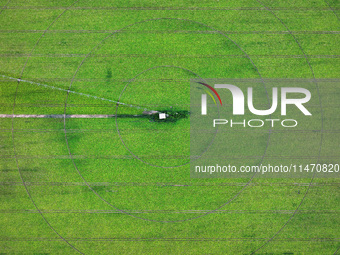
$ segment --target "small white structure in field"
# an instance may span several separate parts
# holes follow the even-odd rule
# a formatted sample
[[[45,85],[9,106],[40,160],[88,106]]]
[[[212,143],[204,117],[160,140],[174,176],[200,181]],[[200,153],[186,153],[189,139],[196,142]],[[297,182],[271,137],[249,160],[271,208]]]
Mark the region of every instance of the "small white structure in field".
[[[159,113],[159,119],[166,119],[166,114],[164,113]]]

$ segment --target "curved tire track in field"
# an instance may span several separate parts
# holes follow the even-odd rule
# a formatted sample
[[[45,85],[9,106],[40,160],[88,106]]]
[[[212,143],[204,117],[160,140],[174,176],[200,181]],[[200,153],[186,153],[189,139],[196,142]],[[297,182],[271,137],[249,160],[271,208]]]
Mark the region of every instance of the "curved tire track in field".
[[[255,0],[261,5],[275,17],[286,29],[293,38],[296,43],[300,49],[305,58],[313,77],[313,80],[315,84],[318,93],[320,106],[321,116],[320,145],[318,155],[318,161],[320,161],[322,142],[323,144],[323,128],[324,124],[323,122],[324,118],[322,106],[321,97],[319,90],[319,89],[315,76],[314,71],[305,52],[297,39],[287,26],[270,8],[263,4],[260,0]],[[251,252],[251,254],[255,254],[256,253],[264,247],[270,242],[278,235],[281,233],[281,232],[288,224],[293,218],[299,210],[299,209],[303,203],[312,185],[313,181],[315,177],[315,171],[310,182],[306,191],[298,206],[297,207],[294,212],[288,220],[277,232],[275,232],[273,236],[257,249]]]
[[[12,0],[10,0],[3,6],[2,7],[0,10],[0,15],[4,10],[5,9],[6,9],[8,5],[11,1]]]
[[[327,5],[331,11],[332,11],[339,21],[340,21],[340,19],[337,13],[336,12],[328,2],[329,1],[325,0],[324,1]]]
[[[74,161],[69,145],[67,135],[66,123],[66,119],[64,119],[64,130],[67,147],[70,157],[77,172],[87,186],[98,198],[111,207],[129,216],[143,220],[154,222],[172,223],[179,222],[183,222],[191,220],[197,219],[215,212],[222,208],[236,199],[249,185],[255,177],[256,173],[250,178],[246,185],[231,198],[226,202],[217,208],[207,213],[191,218],[182,220],[166,221],[162,221],[149,219],[133,215],[126,211],[118,208],[112,204],[93,189],[83,176]],[[70,85],[68,89],[70,90],[74,81],[75,77],[83,64],[89,55],[108,39],[112,37],[117,33],[125,29],[135,25],[144,23],[152,21],[165,20],[173,20],[189,22],[203,26],[209,28],[218,33],[236,45],[244,54],[249,60],[255,69],[263,83],[264,84],[262,76],[259,71],[257,67],[249,56],[236,42],[220,31],[206,24],[193,20],[186,19],[182,18],[155,18],[153,19],[148,19],[136,22],[128,25],[124,27],[119,30],[115,31],[106,37],[94,47],[90,51],[86,56],[78,67],[71,80]],[[269,146],[270,136],[270,132],[269,132],[266,146],[261,162],[262,162],[265,156],[267,150]],[[66,114],[67,100],[69,93],[67,93],[67,97],[65,103],[64,115]],[[266,87],[264,85],[266,92],[267,97],[270,102]],[[271,131],[271,129],[268,130]]]
[[[39,209],[27,187],[21,171],[20,169],[18,160],[16,152],[14,132],[14,118],[12,118],[12,136],[13,148],[16,164],[22,183],[24,186],[27,194],[32,203],[41,216],[45,222],[54,233],[58,235],[60,239],[77,252],[81,254],[84,254],[74,246],[71,244],[62,236],[60,234],[50,223]],[[15,91],[12,113],[14,115],[16,103],[16,100],[20,83],[20,79],[21,79],[27,64],[35,49],[39,43],[46,33],[56,21],[58,21],[61,16],[70,8],[78,2],[80,0],[76,0],[78,1],[73,2],[70,6],[60,13],[50,24],[39,38],[31,50],[28,57],[27,58],[21,72],[19,79],[17,82],[16,90]]]

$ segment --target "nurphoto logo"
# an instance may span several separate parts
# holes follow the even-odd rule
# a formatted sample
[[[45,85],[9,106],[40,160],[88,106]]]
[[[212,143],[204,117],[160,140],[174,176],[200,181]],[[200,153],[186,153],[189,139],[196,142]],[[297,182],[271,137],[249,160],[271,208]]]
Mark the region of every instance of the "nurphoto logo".
[[[299,87],[280,87],[282,88],[273,87],[272,90],[271,106],[267,109],[260,110],[255,108],[254,105],[253,87],[247,87],[247,102],[248,110],[253,114],[259,116],[267,116],[276,112],[278,108],[279,91],[280,92],[281,106],[281,111],[280,112],[281,116],[287,116],[287,105],[293,105],[302,112],[305,116],[312,116],[311,112],[303,105],[311,100],[311,93],[308,89]],[[201,115],[208,115],[207,93],[217,106],[214,96],[216,96],[222,107],[222,99],[216,89],[225,89],[232,93],[232,115],[245,115],[245,95],[241,89],[238,86],[229,84],[215,84],[213,87],[203,82],[197,82],[205,87],[205,93],[201,95]],[[273,128],[276,122],[280,122],[282,127],[296,127],[298,123],[296,119],[274,119],[270,118],[265,120],[257,119],[244,120],[241,122],[236,122],[232,120],[222,119],[213,119],[213,126],[220,125],[224,125],[229,123],[231,127],[238,125],[253,127],[263,127],[267,121]],[[290,98],[289,95],[295,95],[297,98]],[[214,93],[212,94],[209,90],[210,90]]]

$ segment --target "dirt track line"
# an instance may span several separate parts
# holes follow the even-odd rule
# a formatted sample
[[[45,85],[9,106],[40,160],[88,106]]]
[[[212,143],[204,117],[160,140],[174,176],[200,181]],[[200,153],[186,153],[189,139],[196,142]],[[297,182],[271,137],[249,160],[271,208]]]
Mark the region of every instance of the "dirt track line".
[[[80,115],[69,115],[59,114],[41,115],[30,115],[22,114],[18,115],[8,114],[0,114],[0,118],[113,118],[117,115],[88,115],[84,114]],[[135,115],[138,116],[140,115]]]

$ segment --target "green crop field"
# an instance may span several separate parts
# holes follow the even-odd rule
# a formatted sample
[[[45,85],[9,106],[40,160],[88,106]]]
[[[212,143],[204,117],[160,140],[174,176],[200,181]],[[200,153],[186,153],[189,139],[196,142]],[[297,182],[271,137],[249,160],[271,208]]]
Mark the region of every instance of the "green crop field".
[[[302,178],[261,178],[257,175],[240,178],[191,178],[190,173],[190,115],[171,121],[153,121],[152,117],[143,115],[143,111],[190,112],[190,84],[193,79],[286,79],[295,80],[308,79],[313,82],[309,89],[313,96],[307,105],[314,118],[302,118],[299,126],[288,131],[282,127],[258,129],[221,127],[223,140],[216,140],[215,147],[228,142],[226,154],[230,163],[254,165],[267,164],[340,164],[340,55],[340,0],[290,0],[284,1],[258,0],[149,0],[143,1],[101,0],[66,0],[54,1],[32,0],[0,0],[0,115],[6,116],[0,118],[0,254],[290,254],[340,254],[340,215],[339,174],[324,179],[310,172]],[[14,115],[64,115],[62,118],[14,118]],[[269,103],[262,87],[254,92],[255,101]],[[117,115],[110,118],[66,118],[66,115]],[[292,107],[288,118],[299,119],[302,113]],[[271,118],[283,118],[278,111]],[[231,98],[224,101],[231,106]],[[252,118],[248,111],[244,118]]]

